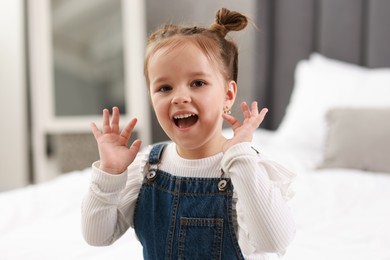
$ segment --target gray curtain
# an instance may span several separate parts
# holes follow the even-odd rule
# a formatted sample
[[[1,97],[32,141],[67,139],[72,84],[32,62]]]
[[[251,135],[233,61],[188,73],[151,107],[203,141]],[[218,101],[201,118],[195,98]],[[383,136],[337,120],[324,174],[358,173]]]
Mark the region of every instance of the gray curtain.
[[[260,30],[256,37],[257,44],[256,59],[258,73],[254,74],[254,80],[257,84],[254,88],[254,95],[268,106],[270,110],[266,120],[262,126],[269,129],[276,129],[283,118],[294,84],[294,72],[297,62],[302,59],[306,59],[312,52],[318,52],[328,57],[373,68],[378,67],[390,67],[390,50],[389,46],[390,38],[390,17],[387,12],[390,8],[390,1],[386,0],[258,0],[256,9]]]

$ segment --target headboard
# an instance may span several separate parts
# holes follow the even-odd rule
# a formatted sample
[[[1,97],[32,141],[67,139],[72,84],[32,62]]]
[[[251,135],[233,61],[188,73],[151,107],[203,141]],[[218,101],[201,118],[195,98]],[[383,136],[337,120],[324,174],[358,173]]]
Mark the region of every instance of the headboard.
[[[264,126],[269,129],[276,129],[283,118],[294,84],[294,72],[296,64],[299,60],[308,58],[312,52],[318,52],[328,57],[372,68],[383,67],[390,67],[390,0],[258,0],[256,23],[260,29],[257,40],[258,46],[256,64],[259,73],[255,74],[255,81],[257,85],[254,91],[258,100],[270,108],[270,114]]]

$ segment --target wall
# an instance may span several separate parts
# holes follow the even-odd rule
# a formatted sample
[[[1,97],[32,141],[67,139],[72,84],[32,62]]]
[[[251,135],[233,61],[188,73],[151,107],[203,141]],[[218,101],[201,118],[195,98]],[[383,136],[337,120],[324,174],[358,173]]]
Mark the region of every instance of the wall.
[[[0,30],[1,34],[0,43],[0,106],[1,115],[0,132],[0,191],[22,186],[28,183],[28,158],[29,144],[27,136],[27,106],[25,70],[24,31],[24,0],[4,0],[0,2]]]

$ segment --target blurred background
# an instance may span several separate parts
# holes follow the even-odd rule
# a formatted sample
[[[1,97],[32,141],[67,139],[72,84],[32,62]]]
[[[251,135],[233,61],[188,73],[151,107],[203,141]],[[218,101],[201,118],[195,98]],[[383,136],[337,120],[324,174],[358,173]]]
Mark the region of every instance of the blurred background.
[[[0,105],[2,113],[0,141],[0,191],[46,181],[55,177],[62,173],[87,167],[98,158],[97,147],[88,127],[91,120],[99,124],[102,109],[118,105],[122,114],[123,122],[135,116],[139,118],[139,123],[134,137],[142,138],[145,145],[167,139],[159,126],[150,107],[143,76],[143,54],[146,36],[162,23],[183,23],[209,25],[214,21],[215,12],[222,6],[239,11],[251,17],[251,25],[245,30],[231,35],[237,42],[240,50],[238,86],[239,90],[237,104],[243,101],[252,101],[257,79],[255,73],[256,60],[253,54],[256,48],[256,41],[263,28],[257,22],[256,12],[258,1],[247,0],[237,1],[232,0],[214,1],[166,0],[162,1],[86,0],[1,0],[0,5],[0,29],[2,33],[0,44]],[[239,114],[237,108],[232,111]]]
[[[139,118],[133,138],[142,138],[144,146],[167,139],[157,122],[152,111],[146,89],[143,73],[143,60],[145,44],[148,34],[164,23],[182,23],[207,26],[214,22],[216,11],[223,6],[250,16],[251,23],[245,30],[228,34],[238,43],[239,51],[238,97],[232,114],[240,118],[241,113],[238,104],[242,101],[258,101],[261,107],[268,107],[270,111],[260,127],[272,130],[277,129],[285,114],[294,85],[294,75],[297,62],[308,57],[315,51],[328,57],[371,68],[388,67],[389,54],[388,47],[388,0],[239,0],[199,0],[162,0],[1,0],[0,5],[0,28],[1,32],[0,51],[0,107],[2,114],[0,137],[0,191],[21,187],[31,183],[40,183],[54,178],[62,173],[87,168],[98,158],[98,151],[89,127],[91,121],[101,124],[101,110],[115,105],[120,108],[122,125],[133,117]]]

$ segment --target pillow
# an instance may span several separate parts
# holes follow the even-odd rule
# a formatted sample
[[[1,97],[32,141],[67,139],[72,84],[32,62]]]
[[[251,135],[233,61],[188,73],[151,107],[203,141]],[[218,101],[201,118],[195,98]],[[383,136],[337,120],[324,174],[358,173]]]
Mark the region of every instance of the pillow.
[[[332,109],[327,113],[328,131],[327,140],[324,153],[324,159],[319,168],[349,168],[377,172],[390,172],[390,107],[385,108],[358,108],[354,109],[348,108],[338,108]]]
[[[295,144],[309,148],[323,150],[326,136],[326,121],[325,116],[327,111],[334,107],[363,107],[390,106],[390,68],[374,69],[370,69],[327,58],[319,54],[315,53],[311,55],[309,60],[300,61],[297,65],[295,72],[295,84],[286,113],[276,133],[276,141],[280,143],[286,143]]]

